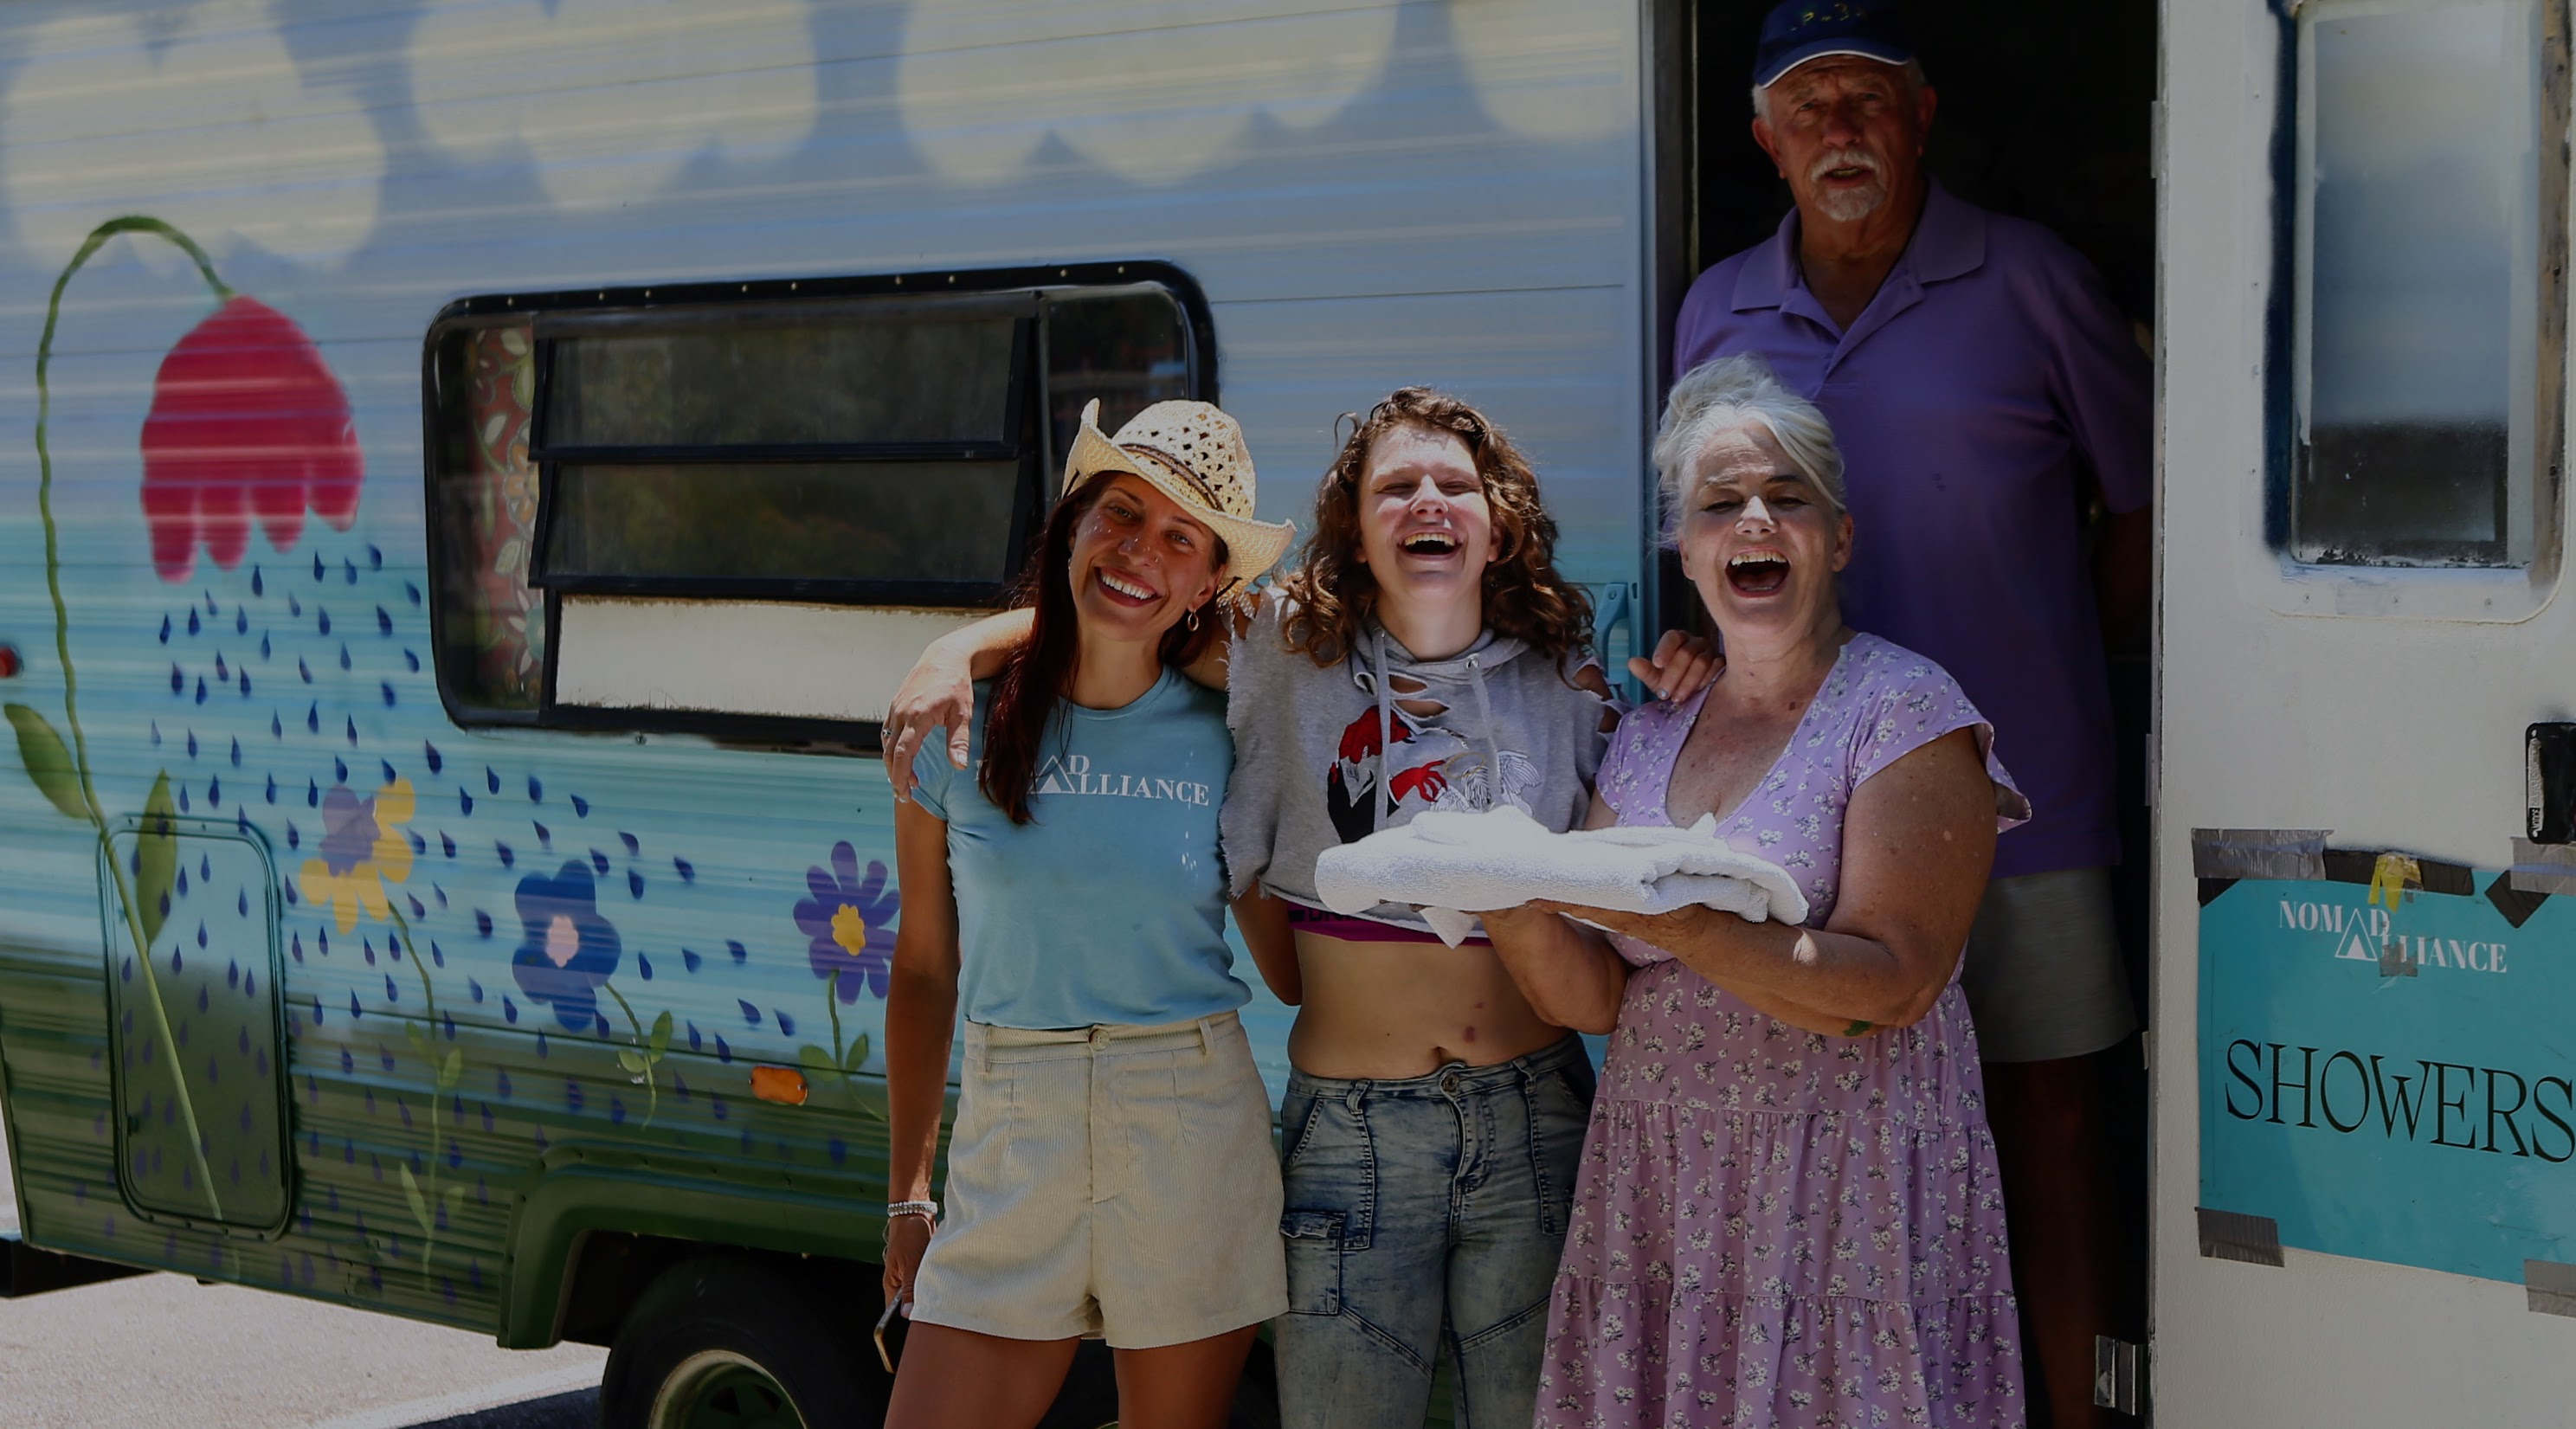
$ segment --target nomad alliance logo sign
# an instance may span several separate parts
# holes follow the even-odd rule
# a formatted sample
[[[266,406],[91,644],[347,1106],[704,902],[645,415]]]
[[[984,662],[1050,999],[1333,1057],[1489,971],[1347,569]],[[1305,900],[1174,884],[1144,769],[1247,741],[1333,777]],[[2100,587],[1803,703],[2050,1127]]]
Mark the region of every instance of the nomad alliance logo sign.
[[[2311,936],[2313,946],[2331,948],[2333,958],[2381,965],[2390,962],[2410,963],[2420,968],[2499,974],[2507,973],[2510,948],[2503,942],[2399,932],[2389,909],[2372,905],[2283,898],[2278,901],[2278,929]]]

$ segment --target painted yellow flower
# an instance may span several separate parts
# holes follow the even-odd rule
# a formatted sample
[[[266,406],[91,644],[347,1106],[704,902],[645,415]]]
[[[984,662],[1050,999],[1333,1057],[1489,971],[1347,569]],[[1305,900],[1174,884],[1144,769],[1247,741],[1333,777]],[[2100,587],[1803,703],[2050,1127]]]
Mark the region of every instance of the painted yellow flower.
[[[400,828],[415,812],[414,789],[406,778],[397,777],[364,800],[344,785],[336,785],[323,799],[324,834],[318,846],[321,857],[307,860],[301,871],[301,892],[310,903],[330,906],[338,930],[345,934],[355,928],[361,912],[379,921],[389,918],[390,906],[386,885],[403,883],[411,870],[413,854],[409,838]]]

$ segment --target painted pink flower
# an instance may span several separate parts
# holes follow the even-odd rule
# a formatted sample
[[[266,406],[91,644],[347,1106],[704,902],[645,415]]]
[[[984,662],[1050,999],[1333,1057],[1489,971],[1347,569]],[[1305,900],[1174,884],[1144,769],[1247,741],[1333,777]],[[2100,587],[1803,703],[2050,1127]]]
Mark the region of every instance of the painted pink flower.
[[[144,469],[142,504],[149,525],[154,566],[165,582],[188,577],[200,540],[216,566],[230,570],[243,558],[254,514],[272,545],[286,551],[298,540],[307,507],[335,529],[347,530],[355,518],[364,468],[347,395],[309,338],[291,319],[255,299],[235,294],[178,342],[160,366],[141,440]]]

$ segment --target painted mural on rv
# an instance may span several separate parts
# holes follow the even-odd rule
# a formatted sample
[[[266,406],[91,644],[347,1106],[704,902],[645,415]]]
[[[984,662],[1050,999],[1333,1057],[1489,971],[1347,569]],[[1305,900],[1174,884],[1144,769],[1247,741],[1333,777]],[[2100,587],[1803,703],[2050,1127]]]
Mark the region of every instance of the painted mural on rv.
[[[561,1144],[655,1131],[654,1144],[850,1171],[854,1141],[881,1155],[881,1087],[869,1076],[899,901],[883,861],[859,857],[867,826],[751,869],[677,836],[634,797],[636,781],[687,776],[663,760],[608,776],[545,755],[565,742],[472,737],[446,720],[428,666],[424,573],[370,535],[369,500],[410,498],[409,481],[371,481],[341,382],[294,318],[227,284],[204,249],[166,222],[129,215],[91,232],[55,283],[35,364],[37,505],[53,626],[5,704],[19,769],[72,835],[95,845],[108,953],[96,1069],[112,1058],[114,1095],[87,1115],[89,1152],[27,1157],[27,1218],[50,1242],[186,1264],[204,1274],[401,1302],[445,1318],[488,1320],[507,1193]],[[136,406],[118,558],[67,558],[48,428],[54,347],[77,340],[78,309],[65,301],[95,253],[117,239],[179,249],[205,285],[208,313],[168,351]],[[498,329],[479,388],[495,580],[523,575],[534,482],[525,457],[529,346],[521,329]],[[532,679],[542,629],[520,584],[477,637],[494,676]],[[763,1108],[749,1074],[760,1061],[802,1069],[809,1102]],[[98,698],[83,674],[151,667],[155,699]],[[147,564],[160,599],[136,601],[128,572]],[[18,1132],[33,1143],[50,1130],[39,1108]],[[872,768],[836,770],[853,791],[874,781]]]

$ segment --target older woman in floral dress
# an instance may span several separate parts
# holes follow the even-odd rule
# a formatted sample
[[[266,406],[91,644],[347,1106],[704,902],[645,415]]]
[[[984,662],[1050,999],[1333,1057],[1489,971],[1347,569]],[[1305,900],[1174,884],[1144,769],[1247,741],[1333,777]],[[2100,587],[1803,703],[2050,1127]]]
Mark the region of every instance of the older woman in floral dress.
[[[1994,757],[1992,728],[1934,662],[1842,624],[1833,582],[1854,540],[1831,431],[1819,412],[1749,356],[1704,364],[1676,384],[1656,446],[1674,542],[1725,643],[1725,672],[1692,700],[1638,710],[1620,727],[1602,770],[1590,823],[1690,826],[1714,814],[1717,838],[1788,868],[1811,900],[1807,925],[1757,924],[1704,907],[1656,917],[1541,905],[1486,918],[1557,945],[1543,1010],[1565,1024],[1613,1033],[1589,1128],[1569,1239],[1551,1307],[1537,1422],[1572,1429],[1660,1426],[2018,1426],[2024,1422],[2021,1353],[1994,1149],[1984,1112],[1976,1040],[1955,975],[2000,831],[2029,808]],[[1607,941],[1562,913],[1614,930]]]

